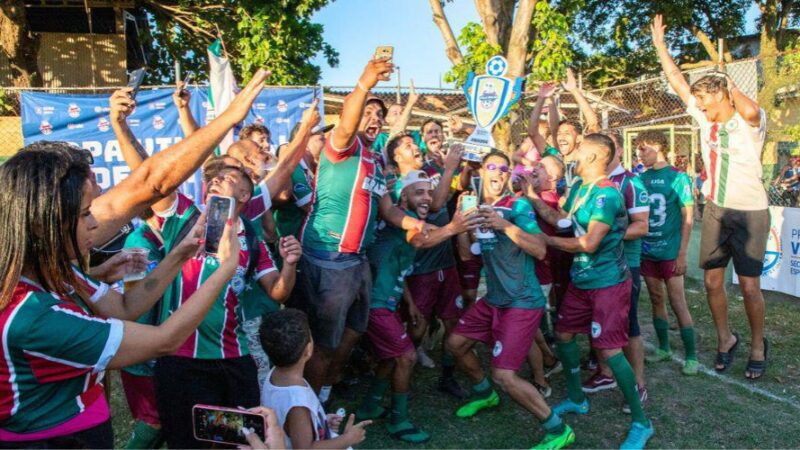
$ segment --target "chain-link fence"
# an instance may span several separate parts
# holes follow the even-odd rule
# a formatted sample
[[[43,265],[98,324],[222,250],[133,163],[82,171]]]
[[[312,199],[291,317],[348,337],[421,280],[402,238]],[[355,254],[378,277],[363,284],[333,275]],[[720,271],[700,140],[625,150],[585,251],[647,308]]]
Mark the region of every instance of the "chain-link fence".
[[[762,157],[765,181],[772,204],[796,206],[800,183],[800,159],[795,170],[790,167],[793,155],[800,155],[800,146],[794,137],[800,130],[800,54],[784,54],[773,60],[755,58],[726,64],[724,69],[744,93],[760,102],[768,114],[768,141]],[[686,112],[683,104],[662,75],[623,85],[599,89],[584,88],[586,97],[598,115],[603,129],[617,131],[622,135],[625,149],[624,160],[628,166],[635,160],[634,141],[637,134],[652,129],[662,130],[668,137],[671,161],[694,177],[700,177],[703,171],[698,129]],[[417,129],[428,119],[440,120],[448,132],[447,117],[458,116],[466,126],[474,123],[467,107],[467,102],[462,89],[417,88],[418,99],[408,125],[410,129]],[[22,146],[20,111],[20,89],[0,87],[0,159],[9,156]],[[536,87],[529,87],[519,104],[512,108],[509,135],[511,147],[519,145],[525,137],[531,113],[537,99]],[[324,87],[324,103],[327,123],[335,121],[341,111],[345,96],[352,91],[353,87]],[[574,98],[566,92],[558,92],[555,100],[562,118],[584,121]],[[373,91],[389,106],[396,104],[405,105],[408,98],[408,88],[380,88]],[[109,94],[116,88],[61,88],[45,90],[52,93]],[[774,106],[768,107],[758,96],[770,82],[778,97]],[[684,72],[690,83],[717,67],[713,66]],[[777,67],[779,72],[771,77],[765,77],[764,69]]]

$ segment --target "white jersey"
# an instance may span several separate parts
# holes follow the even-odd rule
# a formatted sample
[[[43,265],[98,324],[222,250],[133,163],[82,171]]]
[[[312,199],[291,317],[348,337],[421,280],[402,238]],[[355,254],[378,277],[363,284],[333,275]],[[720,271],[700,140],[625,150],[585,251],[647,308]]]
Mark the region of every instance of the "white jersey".
[[[708,121],[705,114],[697,106],[697,99],[691,95],[686,111],[698,122],[700,129],[701,153],[708,178],[704,183],[702,189],[704,196],[718,206],[739,210],[763,210],[768,208],[768,198],[764,187],[761,157],[766,135],[766,115],[764,110],[760,108],[760,122],[758,127],[752,127],[737,111],[732,118],[723,124]]]
[[[267,375],[262,391],[261,400],[261,405],[271,408],[275,411],[280,426],[284,429],[287,416],[291,409],[297,407],[306,408],[312,420],[314,431],[314,441],[331,439],[335,436],[329,428],[326,414],[317,396],[307,382],[305,386],[276,386],[271,383],[274,367]],[[293,449],[290,437],[286,435],[286,448]]]

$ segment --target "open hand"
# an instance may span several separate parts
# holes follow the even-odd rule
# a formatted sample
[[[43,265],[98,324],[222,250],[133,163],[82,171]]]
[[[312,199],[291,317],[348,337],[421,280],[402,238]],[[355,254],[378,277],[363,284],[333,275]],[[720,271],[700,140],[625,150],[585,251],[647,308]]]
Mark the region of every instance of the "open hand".
[[[571,68],[567,68],[566,73],[566,80],[562,84],[564,89],[569,92],[573,92],[578,90],[578,87],[574,73]]]
[[[659,48],[665,46],[665,35],[666,27],[663,23],[663,16],[659,14],[655,16],[655,17],[651,27],[652,40],[656,48]]]

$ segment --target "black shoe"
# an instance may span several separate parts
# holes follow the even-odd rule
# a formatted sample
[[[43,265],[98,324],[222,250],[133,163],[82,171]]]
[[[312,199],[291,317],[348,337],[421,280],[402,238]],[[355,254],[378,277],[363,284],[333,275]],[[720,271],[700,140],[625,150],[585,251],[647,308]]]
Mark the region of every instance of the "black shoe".
[[[463,399],[467,398],[467,394],[459,384],[454,377],[440,377],[439,379],[438,390],[449,394],[459,399]]]

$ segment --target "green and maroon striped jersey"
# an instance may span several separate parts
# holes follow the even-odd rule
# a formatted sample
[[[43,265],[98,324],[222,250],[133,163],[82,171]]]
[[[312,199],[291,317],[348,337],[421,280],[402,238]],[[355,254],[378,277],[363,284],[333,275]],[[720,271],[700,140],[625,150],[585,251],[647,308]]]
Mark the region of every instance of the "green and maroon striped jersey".
[[[301,234],[303,246],[310,249],[330,252],[351,253],[362,253],[370,243],[374,240],[379,201],[387,192],[384,176],[373,154],[362,142],[360,137],[356,137],[348,148],[340,153],[334,148],[330,138],[326,142],[319,162],[314,190],[311,210],[303,226]]]
[[[93,316],[83,301],[75,294],[65,298],[46,291],[38,284],[23,277],[18,283],[7,306],[0,313],[0,340],[3,356],[0,360],[0,441],[30,441],[67,435],[96,426],[108,420],[109,412],[101,382],[107,365],[117,352],[123,337],[123,325],[121,321]],[[81,276],[78,280],[86,283],[84,289],[92,301],[96,301],[108,291],[108,286]]]

